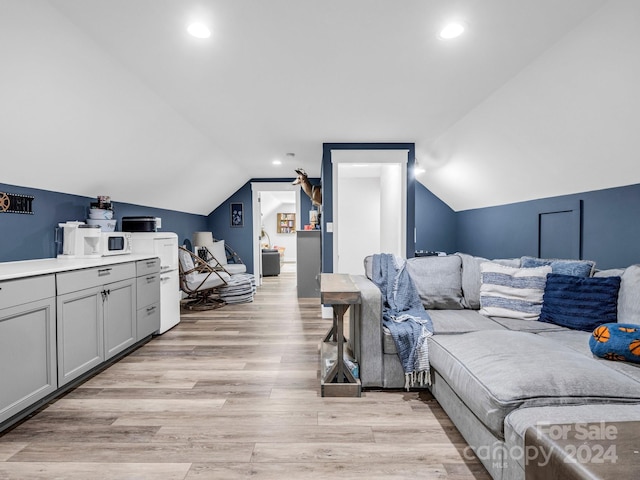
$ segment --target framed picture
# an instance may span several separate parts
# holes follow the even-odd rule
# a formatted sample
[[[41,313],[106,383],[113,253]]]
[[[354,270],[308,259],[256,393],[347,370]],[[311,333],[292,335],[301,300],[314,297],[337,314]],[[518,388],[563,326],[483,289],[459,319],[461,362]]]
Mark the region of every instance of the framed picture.
[[[230,205],[231,223],[231,227],[243,227],[244,223],[244,216],[243,203],[231,203]]]

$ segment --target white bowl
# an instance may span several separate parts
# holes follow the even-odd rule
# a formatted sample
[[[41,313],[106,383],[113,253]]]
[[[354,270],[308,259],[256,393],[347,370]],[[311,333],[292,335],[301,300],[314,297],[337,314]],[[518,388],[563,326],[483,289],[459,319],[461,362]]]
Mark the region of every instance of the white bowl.
[[[97,209],[92,209],[94,208],[90,209],[89,218],[94,219],[104,219],[109,220],[113,218],[113,211],[111,210]]]

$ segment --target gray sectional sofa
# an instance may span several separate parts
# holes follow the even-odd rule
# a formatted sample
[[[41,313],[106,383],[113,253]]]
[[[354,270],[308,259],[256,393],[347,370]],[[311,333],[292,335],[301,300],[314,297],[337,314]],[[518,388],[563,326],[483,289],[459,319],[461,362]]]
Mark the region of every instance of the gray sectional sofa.
[[[408,260],[406,265],[433,323],[434,335],[429,338],[429,355],[431,366],[431,383],[428,387],[495,480],[525,478],[525,462],[522,454],[525,430],[539,422],[563,423],[640,420],[640,364],[601,359],[592,355],[589,345],[590,332],[575,330],[541,321],[483,315],[480,309],[481,265],[489,260],[460,253],[443,257],[423,257]],[[392,339],[381,323],[382,308],[380,291],[371,281],[371,263],[369,257],[365,262],[366,275],[352,276],[363,294],[360,315],[351,318],[350,345],[360,363],[360,377],[364,388],[404,388],[404,375]],[[619,323],[640,323],[640,264],[623,269],[596,272],[595,267],[589,274],[600,277],[621,276],[617,310]],[[519,268],[521,259],[493,260],[493,262]]]

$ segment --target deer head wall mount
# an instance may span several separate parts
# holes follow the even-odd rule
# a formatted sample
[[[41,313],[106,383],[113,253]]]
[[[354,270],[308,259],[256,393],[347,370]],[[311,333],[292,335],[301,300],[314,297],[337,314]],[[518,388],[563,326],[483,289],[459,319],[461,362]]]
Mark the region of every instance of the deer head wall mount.
[[[308,195],[311,200],[313,205],[320,207],[322,203],[322,196],[321,187],[313,185],[309,182],[307,174],[302,168],[294,170],[297,174],[297,178],[293,181],[292,185],[301,185],[302,190]]]

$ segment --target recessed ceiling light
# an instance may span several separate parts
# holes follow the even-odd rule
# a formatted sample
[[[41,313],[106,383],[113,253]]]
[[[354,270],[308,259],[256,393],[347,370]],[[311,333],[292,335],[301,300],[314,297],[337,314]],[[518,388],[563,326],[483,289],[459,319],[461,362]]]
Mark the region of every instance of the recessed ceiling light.
[[[465,24],[461,22],[453,22],[448,24],[441,30],[439,34],[439,38],[444,40],[453,39],[458,37],[463,34],[466,28]]]
[[[275,165],[281,165],[282,163],[282,161],[278,159],[276,159],[272,161],[272,164]]]
[[[211,33],[207,26],[201,23],[191,23],[187,29],[188,33],[197,38],[202,38],[202,39],[210,37]]]

